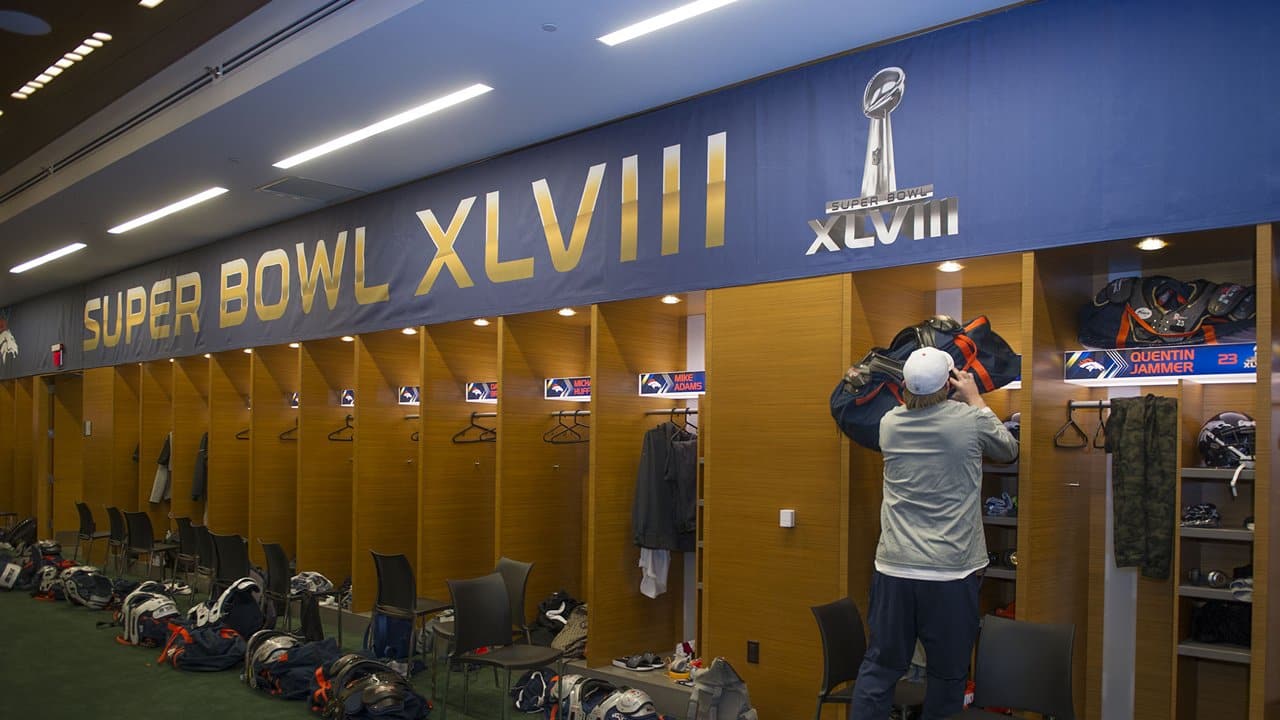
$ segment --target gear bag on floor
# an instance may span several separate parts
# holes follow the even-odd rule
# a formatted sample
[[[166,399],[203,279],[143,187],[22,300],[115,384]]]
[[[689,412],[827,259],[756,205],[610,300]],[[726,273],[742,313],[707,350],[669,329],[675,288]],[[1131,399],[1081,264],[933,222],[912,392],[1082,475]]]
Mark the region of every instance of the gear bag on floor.
[[[157,660],[158,664],[171,664],[177,669],[186,671],[207,672],[221,671],[233,668],[243,662],[245,654],[245,641],[236,631],[227,626],[193,628],[177,623],[171,623],[169,627],[171,632],[169,639]]]
[[[729,663],[718,656],[706,669],[694,669],[691,673],[692,688],[687,716],[689,720],[758,720],[757,711],[751,707],[746,684]]]

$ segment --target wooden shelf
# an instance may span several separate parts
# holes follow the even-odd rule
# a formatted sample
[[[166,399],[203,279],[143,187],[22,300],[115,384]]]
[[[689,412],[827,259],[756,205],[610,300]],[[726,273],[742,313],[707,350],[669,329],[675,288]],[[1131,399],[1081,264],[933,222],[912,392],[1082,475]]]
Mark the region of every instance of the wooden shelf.
[[[1251,660],[1250,648],[1242,646],[1225,644],[1211,644],[1186,640],[1178,644],[1178,655],[1239,664],[1249,664]]]
[[[1017,475],[1019,471],[1019,463],[1016,462],[1009,464],[983,463],[982,472],[986,474]]]
[[[1017,516],[989,516],[983,515],[983,523],[987,525],[1011,527],[1017,527]]]
[[[1241,602],[1236,600],[1229,589],[1221,589],[1201,586],[1183,585],[1178,586],[1178,596],[1210,600],[1219,600],[1237,602]]]
[[[985,575],[989,578],[1008,580],[1016,580],[1016,571],[1004,568],[992,567],[987,567]]]
[[[1180,536],[1184,538],[1233,542],[1253,542],[1255,532],[1245,529],[1185,527],[1180,527]]]
[[[1182,479],[1215,480],[1230,482],[1235,472],[1235,468],[1184,467],[1180,470]],[[1239,480],[1253,482],[1255,475],[1254,470],[1247,469],[1242,471]]]

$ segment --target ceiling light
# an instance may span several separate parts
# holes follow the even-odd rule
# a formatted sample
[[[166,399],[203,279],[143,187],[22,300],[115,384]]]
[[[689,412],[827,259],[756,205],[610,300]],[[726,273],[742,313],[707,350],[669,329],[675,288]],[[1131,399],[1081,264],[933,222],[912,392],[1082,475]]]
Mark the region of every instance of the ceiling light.
[[[1138,242],[1136,246],[1139,249],[1145,251],[1156,251],[1165,248],[1169,243],[1158,237],[1147,237]]]
[[[938,271],[946,273],[953,273],[962,270],[964,266],[958,262],[950,260],[942,263],[937,266]]]
[[[174,358],[170,358],[167,360],[171,363],[174,363],[175,361],[175,359]]]
[[[107,231],[112,234],[121,234],[131,230],[228,192],[227,188],[214,187],[149,213],[112,228]]]
[[[99,48],[103,46],[103,41],[93,38],[86,38],[83,44],[92,48]]]
[[[601,42],[611,47],[635,38],[664,28],[730,4],[736,0],[697,0],[633,24],[598,38]]]
[[[672,305],[677,304],[681,302],[680,298],[674,295],[669,294],[662,297],[660,300],[662,303]]]
[[[34,93],[38,88],[31,84],[27,84],[22,87],[20,91],[25,93],[29,95]]]
[[[94,48],[86,44],[82,44],[76,48],[72,52],[77,54],[83,56],[87,55],[93,52]]]
[[[28,99],[28,95],[20,91],[14,91],[10,96],[15,99],[24,100]]]
[[[251,354],[253,353],[253,349],[251,348],[244,348],[243,351],[246,354]]]
[[[44,83],[38,80],[33,80],[28,83],[28,85],[37,89],[40,89],[44,87]]]
[[[480,327],[485,327],[490,325],[490,321],[487,319],[482,317],[474,320],[473,324]]]
[[[73,52],[69,52],[64,54],[63,58],[76,62],[84,60],[83,56],[77,53]]]
[[[3,116],[3,110],[0,110],[0,116]]]
[[[44,73],[51,76],[55,77],[63,73],[63,69],[54,65],[52,65],[45,69]]]
[[[43,83],[47,83],[53,80],[53,76],[46,74],[42,73],[35,78],[36,81]]]
[[[401,330],[402,334],[411,336],[417,334],[417,329],[412,327],[407,327]]]
[[[300,343],[296,342],[292,342],[288,344],[288,348],[296,349],[300,348]]]
[[[64,69],[69,68],[74,64],[72,61],[64,57],[54,62],[56,66]]]
[[[140,0],[139,5],[140,6],[150,9],[154,8],[161,4],[165,0]]]
[[[275,163],[276,168],[287,169],[402,125],[427,116],[491,91],[492,87],[482,84],[475,84],[463,89],[439,98],[339,137]]]
[[[101,41],[109,41],[113,39],[111,35],[105,32],[99,32],[101,31],[92,33],[92,38]]]
[[[76,242],[41,256],[18,265],[10,269],[11,273],[18,274],[65,256],[78,251],[86,247],[84,243]]]
[[[351,343],[349,342],[354,342],[355,338],[349,335],[345,335],[341,337],[341,341]]]
[[[560,316],[567,317],[571,317],[576,315],[577,313],[574,309],[569,307],[566,307],[559,310],[558,313]]]
[[[204,352],[203,357],[207,359],[211,359],[212,357],[211,353],[205,353]]]

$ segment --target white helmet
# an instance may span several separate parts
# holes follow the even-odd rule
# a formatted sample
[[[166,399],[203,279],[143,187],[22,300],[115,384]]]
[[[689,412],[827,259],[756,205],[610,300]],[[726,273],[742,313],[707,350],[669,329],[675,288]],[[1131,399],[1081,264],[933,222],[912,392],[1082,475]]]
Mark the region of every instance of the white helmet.
[[[648,694],[641,690],[635,689],[619,689],[594,708],[588,716],[588,720],[659,720],[660,716]]]

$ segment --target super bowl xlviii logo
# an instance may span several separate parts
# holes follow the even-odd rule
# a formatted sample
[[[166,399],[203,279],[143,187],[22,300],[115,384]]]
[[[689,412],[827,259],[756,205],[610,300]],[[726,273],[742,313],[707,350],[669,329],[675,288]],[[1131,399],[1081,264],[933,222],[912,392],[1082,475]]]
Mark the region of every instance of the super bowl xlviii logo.
[[[835,252],[844,249],[871,248],[878,242],[884,245],[892,244],[904,234],[914,240],[958,234],[958,202],[956,198],[935,198],[932,184],[899,189],[897,185],[892,128],[890,116],[902,100],[905,88],[905,72],[899,67],[888,67],[877,72],[866,86],[862,106],[863,112],[870,122],[860,197],[828,201],[825,208],[826,217],[808,221],[815,236],[805,255],[812,255],[821,250]]]
[[[10,310],[6,308],[0,312],[0,364],[7,364],[10,357],[16,358],[20,352],[13,331],[9,328]]]

